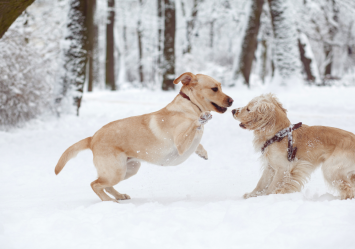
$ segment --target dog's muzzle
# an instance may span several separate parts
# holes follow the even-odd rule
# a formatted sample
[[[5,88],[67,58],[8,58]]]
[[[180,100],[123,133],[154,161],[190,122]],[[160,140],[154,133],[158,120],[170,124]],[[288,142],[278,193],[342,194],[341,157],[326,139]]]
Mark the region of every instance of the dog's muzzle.
[[[228,104],[229,107],[233,104],[234,100],[233,99],[229,97],[228,102],[229,106]]]
[[[233,109],[232,112],[233,117],[235,117],[235,115],[238,115],[240,111],[240,108],[235,108],[237,109]]]
[[[240,123],[239,126],[244,129],[247,129],[245,125],[246,124]]]

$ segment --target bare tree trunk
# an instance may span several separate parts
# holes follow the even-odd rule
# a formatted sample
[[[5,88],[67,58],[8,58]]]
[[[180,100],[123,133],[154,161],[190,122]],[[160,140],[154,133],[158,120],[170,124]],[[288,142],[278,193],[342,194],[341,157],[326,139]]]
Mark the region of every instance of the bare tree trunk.
[[[62,88],[61,97],[56,100],[60,103],[62,98],[67,95],[68,90],[73,90],[74,104],[76,108],[77,115],[79,115],[79,111],[81,104],[81,102],[86,75],[87,59],[88,59],[87,52],[87,43],[88,37],[86,27],[85,29],[86,20],[87,0],[71,0],[70,5],[69,16],[70,22],[67,26],[68,30],[68,35],[65,39],[70,41],[70,47],[65,52],[65,65],[64,63],[65,74],[62,78]]]
[[[213,48],[214,34],[214,24],[216,20],[217,19],[213,19],[210,23],[210,30],[209,34],[210,38],[210,45],[209,43],[210,48]]]
[[[106,39],[107,43],[106,48],[106,86],[108,86],[112,91],[116,90],[115,79],[115,64],[114,51],[115,53],[114,44],[114,32],[115,10],[115,0],[108,0],[109,14],[107,27],[106,32]]]
[[[123,48],[121,62],[122,62],[120,65],[120,80],[126,81],[127,79],[127,69],[125,65],[126,60],[127,62],[128,49],[127,30],[127,14],[124,7],[123,10],[123,12],[121,13],[123,21],[122,35],[123,41]]]
[[[88,38],[87,46],[88,58],[88,90],[90,93],[93,89],[94,73],[94,47],[97,33],[95,28],[94,21],[95,12],[96,4],[96,0],[87,0],[87,13],[86,26]]]
[[[92,56],[93,68],[93,85],[98,85],[102,83],[102,79],[100,78],[101,74],[100,73],[102,69],[102,65],[100,61],[99,39],[99,33],[100,31],[99,24],[95,22],[95,18],[97,11],[97,0],[93,0],[95,1],[94,13],[94,17],[93,30],[94,28],[93,35],[93,52]]]
[[[175,32],[176,26],[175,28],[176,23],[175,18],[175,0],[164,0],[165,4],[165,19],[164,42],[164,48],[163,52],[164,56],[164,67],[163,80],[162,89],[165,90],[174,89],[174,85],[173,81],[175,77]]]
[[[265,78],[267,74],[268,68],[268,47],[267,40],[263,40],[261,41],[262,47],[262,52],[261,57],[262,61],[261,70],[261,78],[263,83],[265,83]]]
[[[325,77],[330,77],[331,75],[332,63],[333,59],[332,46],[328,44],[327,43],[324,47],[325,56],[327,61],[329,61],[325,67],[324,74]]]
[[[6,1],[1,1],[0,4],[0,40],[4,34],[12,24],[21,14],[26,8],[34,2],[34,0],[10,0]]]
[[[157,4],[158,22],[158,41],[157,48],[158,52],[157,59],[158,68],[162,67],[161,66],[161,61],[162,57],[161,53],[162,49],[162,33],[163,29],[162,27],[163,11],[162,0],[157,0]]]
[[[186,23],[186,40],[187,44],[185,49],[183,51],[184,55],[186,53],[191,53],[192,47],[192,40],[193,32],[194,30],[197,17],[198,10],[198,6],[199,0],[193,0],[193,7],[191,17],[188,17]],[[185,15],[185,11],[183,2],[181,2],[182,4],[182,8]]]
[[[124,52],[127,53],[128,49],[127,40],[127,28],[126,24],[124,24],[123,31],[124,48]]]
[[[333,11],[332,21],[328,20],[327,14],[325,15],[327,19],[327,21],[329,28],[329,38],[330,42],[325,41],[324,46],[324,51],[326,58],[327,61],[329,61],[326,65],[325,67],[324,74],[325,77],[331,77],[332,72],[333,52],[333,46],[331,43],[334,39],[335,36],[338,31],[337,25],[336,27],[333,22],[337,23],[338,21],[338,13],[339,11],[335,0],[332,0],[332,13]]]
[[[312,73],[311,65],[312,59],[308,58],[306,55],[306,53],[305,48],[306,44],[302,44],[300,39],[298,39],[298,43],[300,54],[301,61],[303,65],[303,68],[307,78],[307,81],[312,82],[316,81],[315,80],[315,76]]]
[[[144,79],[143,67],[142,60],[143,55],[142,46],[142,35],[141,26],[141,22],[139,19],[137,29],[138,42],[139,56],[139,78],[142,85],[143,85]]]
[[[301,81],[294,80],[300,77],[300,71],[301,65],[298,46],[298,36],[295,24],[294,18],[291,14],[291,9],[292,7],[291,0],[268,0],[270,9],[272,27],[274,36],[273,43],[273,51],[272,56],[275,70],[275,74],[281,76],[276,78],[278,80],[278,84],[282,85],[293,84],[297,84]]]
[[[139,76],[141,84],[143,85],[144,79],[143,67],[142,60],[143,55],[142,38],[142,31],[141,20],[142,4],[142,0],[139,0],[139,9],[140,13],[139,19],[137,25],[137,33],[138,41],[139,59]]]
[[[250,81],[250,75],[254,58],[258,43],[257,39],[259,31],[260,23],[260,18],[263,8],[264,0],[253,0],[252,2],[250,14],[247,27],[242,45],[242,50],[240,58],[239,67],[237,74],[242,73],[245,81],[245,84],[249,86],[250,84],[249,79]]]

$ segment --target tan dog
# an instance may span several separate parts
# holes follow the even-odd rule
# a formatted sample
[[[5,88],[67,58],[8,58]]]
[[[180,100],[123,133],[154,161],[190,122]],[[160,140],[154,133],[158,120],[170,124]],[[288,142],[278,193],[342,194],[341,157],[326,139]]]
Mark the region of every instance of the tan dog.
[[[127,195],[118,193],[112,186],[136,174],[140,167],[141,161],[163,166],[175,166],[185,161],[193,152],[207,160],[208,156],[206,151],[200,143],[203,133],[204,125],[213,116],[208,112],[213,111],[224,113],[233,102],[231,98],[222,92],[220,83],[208,76],[200,74],[184,73],[173,82],[177,84],[181,81],[183,85],[180,92],[171,103],[159,111],[139,116],[131,117],[109,123],[96,132],[93,137],[86,138],[69,147],[62,155],[55,168],[55,173],[58,174],[69,160],[74,157],[82,150],[91,149],[93,153],[93,161],[98,173],[98,179],[91,183],[92,188],[102,201],[116,201],[107,195],[104,190],[119,200],[131,198]]]
[[[263,164],[263,174],[256,187],[252,192],[244,195],[244,198],[255,197],[255,196],[281,193],[289,193],[299,191],[307,181],[311,174],[318,166],[322,164],[322,169],[326,182],[340,193],[342,199],[354,198],[355,188],[355,134],[336,128],[320,126],[311,126],[303,125],[285,135],[292,135],[293,139],[290,139],[291,147],[288,143],[288,136],[277,142],[270,144],[271,139],[279,139],[275,134],[281,134],[280,131],[287,131],[286,128],[293,127],[286,115],[286,111],[278,100],[271,94],[267,94],[254,98],[247,106],[232,110],[233,117],[241,122],[240,127],[254,131],[254,146],[257,151],[265,150],[261,157]],[[290,153],[295,155],[288,155],[288,149]],[[296,157],[292,161],[292,156]]]

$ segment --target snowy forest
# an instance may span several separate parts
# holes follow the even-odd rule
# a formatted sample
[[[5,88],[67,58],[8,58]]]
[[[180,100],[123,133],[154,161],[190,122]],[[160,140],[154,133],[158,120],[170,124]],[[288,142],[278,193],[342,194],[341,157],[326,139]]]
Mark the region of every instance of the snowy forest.
[[[18,0],[2,2],[2,20],[9,20],[7,28],[2,25],[0,44],[0,127],[12,127],[47,111],[59,115],[64,112],[78,114],[84,92],[107,89],[117,91],[132,88],[140,88],[169,90],[175,88],[171,81],[184,72],[204,73],[218,79],[224,87],[245,86],[252,87],[263,85],[285,86],[299,84],[322,86],[334,85],[355,86],[355,2],[350,0],[185,0]],[[24,11],[13,13],[8,10],[17,5]]]
[[[343,200],[335,184],[355,192],[355,185],[345,185],[343,180],[354,181],[355,99],[355,0],[0,0],[0,249],[104,249],[108,248],[151,249],[217,249],[241,248],[290,249],[354,249],[355,198]],[[284,156],[275,155],[274,159],[281,162],[298,151],[295,159],[305,162],[299,155],[306,152],[308,158],[319,158],[319,167],[310,169],[307,163],[301,164],[308,175],[294,193],[277,192],[253,197],[249,194],[269,166],[263,158],[262,150],[255,148],[255,133],[235,118],[235,112],[256,97],[270,93],[280,101],[278,112],[287,117],[289,131],[302,122],[302,128],[289,133],[283,142],[273,144],[274,148],[284,148]],[[188,151],[189,155],[182,164],[163,167],[165,160],[155,164],[143,159],[138,163],[131,156],[121,157],[116,153],[122,149],[116,144],[109,153],[95,154],[99,145],[81,152],[72,150],[85,141],[119,141],[128,147],[134,142],[143,148],[131,149],[142,155],[158,155],[162,150],[171,148],[166,161],[178,155],[177,145],[170,133],[180,133],[185,121],[177,117],[186,114],[186,120],[198,122],[198,137]],[[102,201],[90,184],[98,181],[97,158],[113,165],[126,161],[131,170],[117,168],[117,172],[100,170],[108,175],[124,172],[125,176],[115,187],[119,192],[114,197],[112,187],[104,189],[120,202]],[[221,113],[212,110],[208,120],[184,108],[184,103],[202,111],[189,97],[205,92],[209,94],[201,97],[215,107],[222,108],[210,98],[211,94],[221,94],[228,103]],[[174,85],[173,81],[186,72],[208,75],[219,81],[193,92],[190,86]],[[55,169],[58,161],[69,151],[71,159],[57,176]],[[116,126],[102,138],[96,135],[111,124],[132,120],[127,126]],[[292,162],[276,173],[295,184],[291,177]],[[330,182],[326,177],[337,175],[324,171],[324,167],[332,167],[346,176]],[[148,153],[160,135],[163,147]],[[169,108],[179,110],[162,117],[156,114]],[[313,134],[321,134],[327,138],[328,148]],[[297,133],[318,126],[319,132]],[[184,141],[192,141],[189,133],[181,133]],[[254,113],[269,113],[266,108],[255,111],[243,108]],[[334,131],[332,136],[322,131],[325,126]],[[325,163],[326,157],[334,154],[340,155]],[[316,149],[321,151],[315,155],[309,152]],[[169,127],[166,133],[160,127]],[[263,127],[261,133],[269,130]]]

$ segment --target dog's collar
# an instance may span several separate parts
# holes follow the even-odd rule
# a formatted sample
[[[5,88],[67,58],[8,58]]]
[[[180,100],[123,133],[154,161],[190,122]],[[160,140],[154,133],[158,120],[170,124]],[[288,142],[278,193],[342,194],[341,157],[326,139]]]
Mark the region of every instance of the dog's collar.
[[[297,147],[293,147],[293,142],[292,131],[297,129],[301,127],[302,126],[302,122],[299,122],[299,123],[292,125],[292,124],[288,127],[278,132],[275,136],[270,139],[266,141],[261,149],[262,154],[266,148],[267,147],[275,142],[280,142],[284,137],[288,136],[288,147],[287,151],[288,161],[293,161],[295,157],[297,151]]]
[[[202,110],[198,107],[200,106],[198,106],[194,103],[193,103],[189,97],[190,96],[188,96],[184,93],[180,91],[179,94],[184,98],[188,100],[193,104],[202,112]]]
[[[190,96],[188,96],[184,93],[180,91],[179,94],[184,98],[189,100],[190,101],[192,100],[188,97]]]

